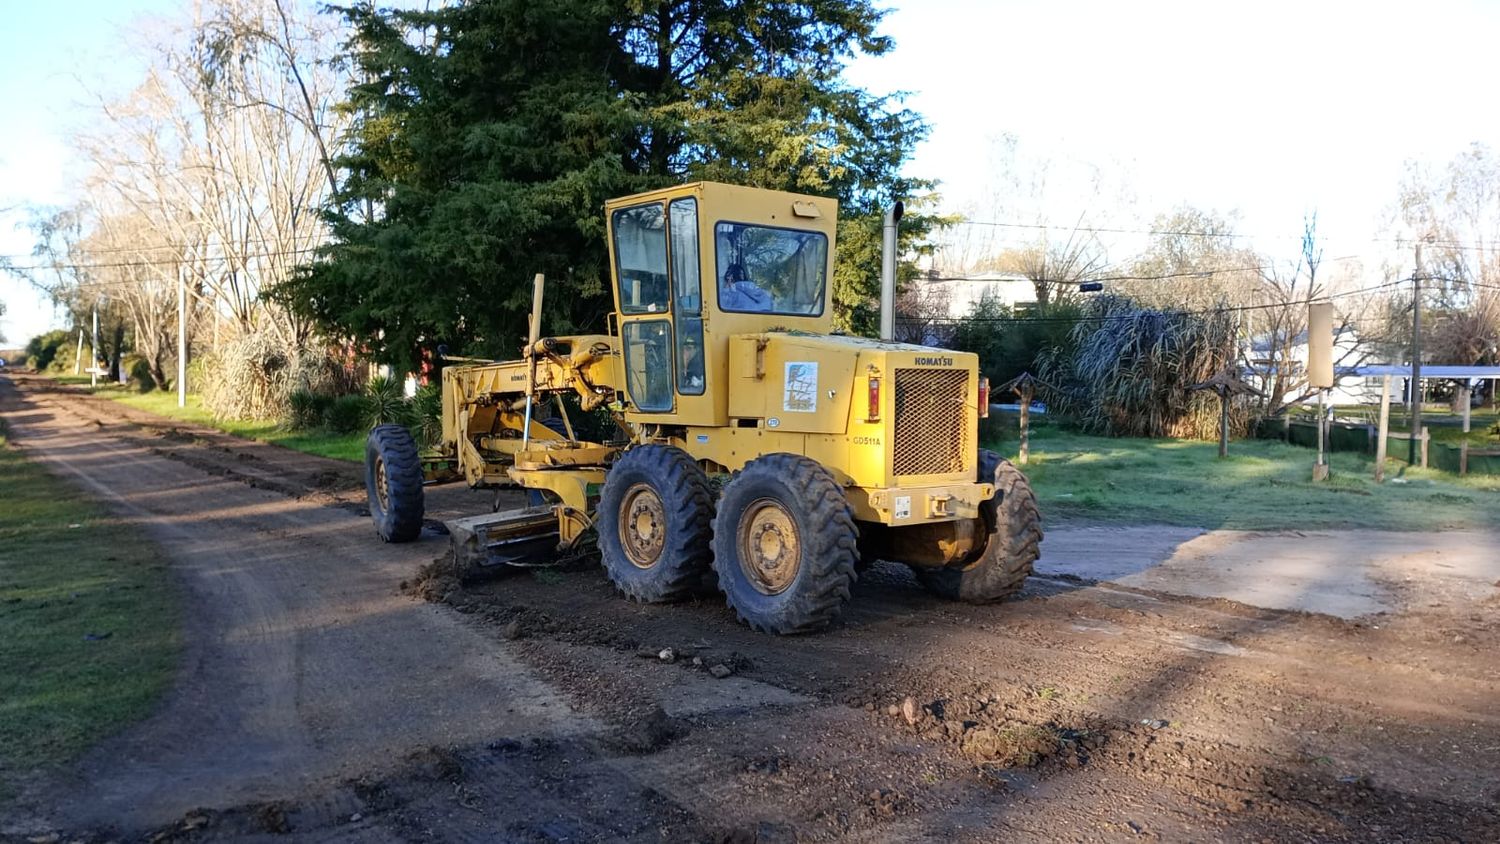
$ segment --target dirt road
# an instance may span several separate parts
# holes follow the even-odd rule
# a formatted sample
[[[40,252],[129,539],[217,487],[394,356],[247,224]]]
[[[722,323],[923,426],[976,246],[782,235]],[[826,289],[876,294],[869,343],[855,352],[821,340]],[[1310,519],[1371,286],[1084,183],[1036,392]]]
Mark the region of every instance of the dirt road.
[[[373,537],[348,466],[180,427],[33,379],[0,380],[0,407],[20,446],[147,527],[180,572],[190,598],[187,660],[175,691],[157,714],[33,789],[0,828],[13,836],[64,830],[81,837],[285,840],[952,840],[1500,840],[1500,601],[1484,563],[1500,556],[1495,536],[1475,533],[1446,544],[1404,534],[1348,556],[1377,612],[1348,618],[1276,608],[1304,593],[1349,591],[1336,577],[1298,586],[1309,571],[1254,552],[1258,542],[1284,556],[1289,536],[1205,536],[1176,529],[1051,526],[1045,570],[1016,602],[984,609],[942,603],[925,595],[902,569],[882,563],[861,580],[845,620],[824,635],[776,640],[740,628],[715,594],[676,607],[636,606],[615,596],[597,569],[528,572],[461,588],[436,564],[447,541],[435,533],[410,546],[384,546]],[[436,516],[483,509],[489,498],[447,489],[430,499]],[[1214,571],[1228,600],[1184,588]],[[1229,577],[1222,570],[1248,566],[1266,577]],[[1348,537],[1326,536],[1323,548],[1343,548]]]

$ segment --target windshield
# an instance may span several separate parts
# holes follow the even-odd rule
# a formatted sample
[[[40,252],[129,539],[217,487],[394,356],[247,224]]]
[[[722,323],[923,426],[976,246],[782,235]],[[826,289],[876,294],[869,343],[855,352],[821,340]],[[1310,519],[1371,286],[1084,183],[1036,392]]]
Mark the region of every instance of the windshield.
[[[724,222],[715,225],[718,300],[721,310],[804,316],[822,315],[827,263],[827,237],[821,233]]]

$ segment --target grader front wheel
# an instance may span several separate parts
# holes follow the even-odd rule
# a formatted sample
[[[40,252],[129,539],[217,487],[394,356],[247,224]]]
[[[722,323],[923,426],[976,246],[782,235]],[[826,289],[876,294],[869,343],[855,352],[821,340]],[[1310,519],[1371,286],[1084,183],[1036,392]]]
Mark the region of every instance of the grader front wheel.
[[[423,474],[417,447],[409,431],[402,426],[389,424],[376,427],[368,434],[366,450],[366,485],[369,510],[379,535],[384,541],[396,543],[412,541],[420,535],[424,517]]]
[[[972,603],[989,603],[999,601],[1018,592],[1033,569],[1043,535],[1040,516],[1035,497],[1026,478],[1016,467],[993,452],[982,449],[980,456],[979,480],[994,482],[996,490],[994,497],[982,505],[978,527],[984,545],[961,563],[939,568],[913,567],[916,576],[930,591],[944,598]]]
[[[690,595],[709,566],[711,528],[713,507],[706,476],[688,454],[678,448],[648,443],[628,450],[615,462],[608,473],[597,512],[598,541],[607,575],[620,591],[634,600],[653,603],[675,600]]]
[[[856,578],[857,530],[846,496],[827,469],[804,456],[773,453],[750,462],[725,488],[714,524],[714,567],[728,604],[743,621],[759,631],[783,634],[804,633],[825,626],[839,613]]]

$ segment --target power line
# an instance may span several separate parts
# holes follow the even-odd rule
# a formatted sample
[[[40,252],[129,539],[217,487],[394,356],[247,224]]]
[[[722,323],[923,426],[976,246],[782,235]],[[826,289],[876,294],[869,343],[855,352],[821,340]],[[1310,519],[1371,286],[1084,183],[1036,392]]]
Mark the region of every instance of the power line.
[[[1095,233],[1130,234],[1207,237],[1232,239],[1239,238],[1249,238],[1253,235],[1240,234],[1229,232],[1211,232],[1186,230],[1136,229],[1043,223],[1022,223],[963,219],[950,224],[958,225],[1035,230],[1062,230]]]
[[[1181,278],[1208,276],[1220,273],[1257,272],[1273,270],[1278,266],[1274,264],[1246,267],[1230,267],[1188,271],[1150,276],[1126,275],[1104,276],[1092,276],[1077,280],[1059,280],[1039,279],[1042,283],[1075,285],[1090,282],[1123,281],[1160,281]],[[922,280],[931,281],[956,282],[960,281],[981,283],[1005,280],[965,277],[918,277]],[[1362,255],[1347,255],[1328,259],[1325,262],[1339,262],[1361,259]],[[1025,281],[1035,281],[1027,277]]]
[[[188,251],[218,244],[221,245],[225,242],[221,239],[205,243],[171,243],[125,247],[88,248],[84,251],[90,254],[119,254],[138,253],[146,251]],[[302,241],[307,242],[321,242],[327,239],[327,234],[310,234],[278,237],[247,238],[233,241],[237,245],[245,245]],[[33,254],[20,254],[0,255],[0,262],[6,261],[35,259],[41,256]]]
[[[0,270],[7,270],[19,272],[32,271],[56,271],[67,270],[76,272],[103,269],[139,268],[144,267],[190,265],[206,261],[216,261],[225,262],[236,259],[287,257],[318,252],[321,247],[282,250],[259,253],[248,253],[234,256],[222,255],[203,256],[189,260],[151,260],[91,263],[70,263],[62,262],[50,264],[16,265],[0,260]],[[81,282],[80,286],[88,284],[105,282]]]
[[[1146,310],[1130,314],[1110,314],[1094,316],[1062,317],[938,317],[922,319],[898,318],[898,322],[909,324],[917,323],[960,324],[970,322],[995,323],[1070,324],[1080,322],[1103,322],[1133,320],[1138,319],[1147,314],[1175,317],[1289,308],[1313,303],[1333,300],[1389,288],[1406,283],[1410,279],[1400,279],[1368,287],[1290,302],[1177,311]]]
[[[1046,223],[1026,223],[963,219],[949,224],[959,226],[972,226],[1046,231],[1053,230],[1107,234],[1135,234],[1153,236],[1178,236],[1229,239],[1281,239],[1304,240],[1304,235],[1279,234],[1275,235],[1171,229],[1149,229]],[[1500,251],[1500,244],[1482,245],[1473,242],[1454,239],[1430,241],[1434,244],[1478,251]],[[1399,249],[1407,244],[1401,237],[1372,237],[1367,242],[1376,243],[1388,243]]]

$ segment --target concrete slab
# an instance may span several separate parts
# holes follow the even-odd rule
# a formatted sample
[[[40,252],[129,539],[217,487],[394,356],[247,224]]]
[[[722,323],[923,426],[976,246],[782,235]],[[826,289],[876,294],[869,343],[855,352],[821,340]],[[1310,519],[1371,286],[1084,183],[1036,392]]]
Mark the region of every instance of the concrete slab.
[[[1038,573],[1063,574],[1179,595],[1226,599],[1267,608],[1304,611],[1353,618],[1437,603],[1487,600],[1500,591],[1500,534],[1477,531],[1410,533],[1367,531],[1269,532],[1197,530],[1171,527],[1058,528],[1046,537]]]
[[[1063,574],[1093,580],[1111,581],[1155,567],[1170,558],[1181,545],[1208,532],[1199,528],[1151,525],[1148,526],[1068,527],[1049,529],[1042,544],[1042,556],[1035,566],[1039,574]]]
[[[667,714],[674,717],[696,716],[724,712],[748,710],[766,707],[784,707],[812,703],[812,698],[775,686],[739,676],[732,676],[719,680],[702,673],[684,671],[677,681],[661,691],[659,702]]]

